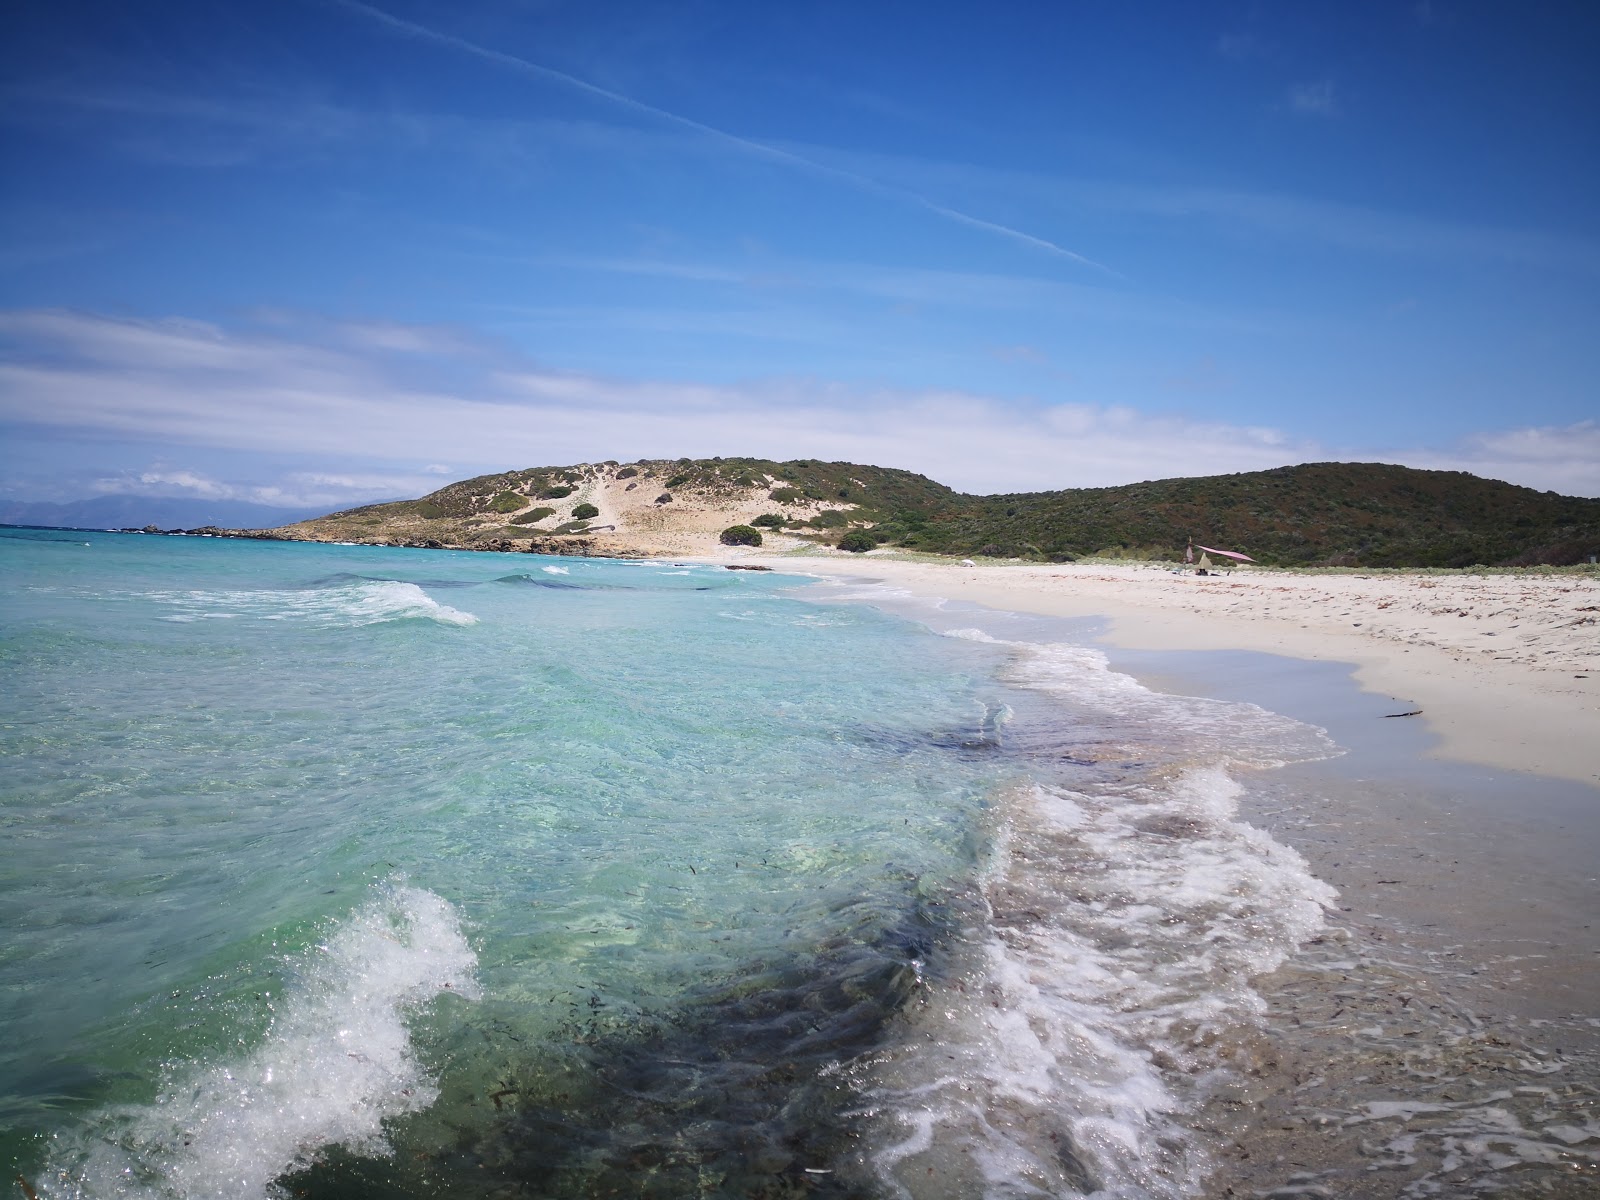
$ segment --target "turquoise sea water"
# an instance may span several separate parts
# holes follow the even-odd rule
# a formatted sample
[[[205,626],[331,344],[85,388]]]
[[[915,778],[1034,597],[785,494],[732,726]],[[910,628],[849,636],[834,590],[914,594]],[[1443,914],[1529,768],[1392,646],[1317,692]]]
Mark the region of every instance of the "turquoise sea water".
[[[1234,819],[1235,769],[1329,752],[1320,732],[1251,706],[1151,694],[1080,645],[1023,643],[998,626],[889,615],[846,588],[704,566],[12,529],[0,536],[0,739],[6,855],[0,869],[0,1116],[8,1158],[41,1197],[744,1195],[1192,1195],[1207,1171],[1207,1150],[1185,1125],[1218,1032],[1260,1007],[1249,983],[1317,929],[1332,895],[1291,851]]]

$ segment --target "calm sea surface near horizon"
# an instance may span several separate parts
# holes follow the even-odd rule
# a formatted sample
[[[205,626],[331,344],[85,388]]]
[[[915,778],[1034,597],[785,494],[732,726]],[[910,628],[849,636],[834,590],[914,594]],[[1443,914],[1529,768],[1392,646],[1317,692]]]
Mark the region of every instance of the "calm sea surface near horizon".
[[[0,1123],[12,1168],[39,1197],[1030,1196],[1181,1197],[1202,1195],[1222,1147],[1207,1115],[1235,1084],[1266,1006],[1254,983],[1321,939],[1336,898],[1296,853],[1236,816],[1250,777],[1337,752],[1322,731],[1248,704],[1163,695],[1111,670],[1092,646],[1009,639],[1002,622],[913,621],[871,606],[869,592],[694,565],[9,529],[0,531],[0,741],[7,854],[0,869]]]

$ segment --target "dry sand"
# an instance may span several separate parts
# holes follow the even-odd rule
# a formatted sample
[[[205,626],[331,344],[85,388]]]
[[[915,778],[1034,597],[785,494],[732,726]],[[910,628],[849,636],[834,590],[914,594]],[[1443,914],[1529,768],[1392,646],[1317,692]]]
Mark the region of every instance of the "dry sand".
[[[872,555],[817,554],[794,558],[747,554],[737,557],[797,573],[858,576],[883,580],[917,594],[964,600],[1003,610],[1072,617],[1101,616],[1110,620],[1109,643],[1129,649],[1239,649],[1355,664],[1357,681],[1365,690],[1395,697],[1397,713],[1416,710],[1439,739],[1434,756],[1600,785],[1600,578],[1575,574],[1311,574],[1250,568],[1225,575],[1176,574],[1160,565],[982,563],[968,566]]]

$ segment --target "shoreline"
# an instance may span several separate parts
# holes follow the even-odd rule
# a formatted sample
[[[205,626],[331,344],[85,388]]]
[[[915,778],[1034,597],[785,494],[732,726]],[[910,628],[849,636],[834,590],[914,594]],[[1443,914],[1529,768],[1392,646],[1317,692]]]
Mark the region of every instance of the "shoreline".
[[[1600,575],[1521,572],[1478,575],[1396,571],[1322,575],[1258,567],[1207,576],[1174,572],[1168,564],[976,562],[813,550],[724,548],[703,538],[700,546],[655,547],[638,555],[800,575],[875,578],[927,599],[965,600],[1001,611],[1107,621],[1101,640],[1110,648],[1145,651],[1245,650],[1351,666],[1360,689],[1393,700],[1395,718],[1416,718],[1436,738],[1426,757],[1570,781],[1600,790]],[[615,557],[572,537],[548,546],[446,545],[428,540],[388,543],[391,547]],[[297,542],[279,531],[206,528],[155,533]]]
[[[1199,1188],[1206,1200],[1242,1195],[1345,1194],[1400,1200],[1428,1187],[1475,1196],[1547,1172],[1553,1196],[1594,1182],[1594,1157],[1566,1137],[1571,1119],[1564,1097],[1592,1095],[1600,1064],[1600,1019],[1594,1013],[1597,915],[1593,850],[1600,827],[1593,780],[1528,762],[1529,713],[1515,711],[1504,740],[1467,754],[1459,741],[1464,718],[1483,714],[1486,688],[1506,689],[1506,661],[1475,672],[1449,637],[1389,664],[1359,639],[1256,614],[1219,618],[1185,609],[1182,578],[1151,568],[1032,568],[988,563],[974,568],[840,558],[804,575],[884,587],[880,608],[914,617],[936,605],[939,629],[968,619],[1024,644],[1062,640],[1101,647],[1111,667],[1157,692],[1249,703],[1326,730],[1344,753],[1233,773],[1241,788],[1236,817],[1288,849],[1335,892],[1322,928],[1278,965],[1250,979],[1263,1008],[1233,1028],[1232,1079],[1191,1110],[1196,1127],[1216,1137],[1214,1167]],[[1381,719],[1397,710],[1373,676],[1417,697],[1414,661],[1454,667],[1462,694],[1437,691],[1438,713],[1458,731],[1453,744],[1419,721]],[[1370,577],[1371,605],[1399,606],[1394,594],[1426,576]],[[1322,586],[1324,578],[1263,572],[1253,581],[1266,587]],[[1568,732],[1586,722],[1582,701],[1550,697]],[[1580,742],[1559,766],[1581,772],[1596,752]],[[1520,688],[1537,688],[1558,675],[1518,666]],[[1137,603],[1123,598],[1130,578],[1162,591]],[[872,605],[868,589],[845,586],[841,598]],[[1575,607],[1587,608],[1598,583],[1586,581]],[[1016,619],[977,618],[978,607]]]
[[[1108,623],[1103,642],[1119,649],[1148,651],[1249,650],[1305,660],[1351,664],[1359,687],[1395,701],[1392,712],[1413,714],[1436,739],[1427,757],[1572,781],[1600,790],[1600,621],[1600,579],[1539,576],[1310,576],[1262,570],[1198,578],[1153,566],[928,563],[883,557],[760,557],[776,571],[801,575],[868,578],[902,588],[924,599],[961,600],[1004,611],[1068,618],[1102,618]],[[727,566],[739,559],[717,556],[701,560]]]

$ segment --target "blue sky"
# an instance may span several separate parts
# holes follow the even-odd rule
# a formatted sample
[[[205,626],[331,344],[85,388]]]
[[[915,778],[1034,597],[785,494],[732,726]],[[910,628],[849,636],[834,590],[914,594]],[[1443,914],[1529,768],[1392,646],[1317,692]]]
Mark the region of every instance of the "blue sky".
[[[154,3],[19,0],[4,38],[0,219],[0,496],[50,500],[121,491],[331,507],[421,492],[481,471],[598,459],[747,454],[848,459],[916,469],[969,492],[1089,486],[1343,458],[1463,470],[1570,494],[1600,495],[1600,7],[1590,3],[842,3],[356,0]]]

